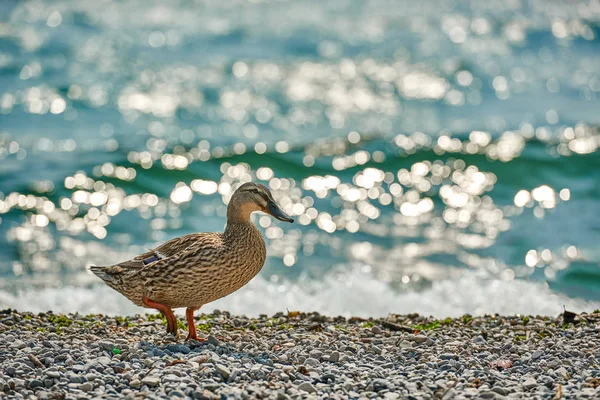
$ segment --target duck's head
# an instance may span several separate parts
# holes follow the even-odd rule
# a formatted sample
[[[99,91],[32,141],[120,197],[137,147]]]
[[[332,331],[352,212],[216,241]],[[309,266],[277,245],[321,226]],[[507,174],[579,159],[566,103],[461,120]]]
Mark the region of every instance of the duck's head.
[[[257,183],[249,182],[241,185],[234,193],[231,198],[228,208],[228,218],[240,218],[244,220],[248,220],[251,213],[255,211],[262,211],[282,221],[293,223],[295,221],[281,209],[274,200],[270,191],[266,186]]]

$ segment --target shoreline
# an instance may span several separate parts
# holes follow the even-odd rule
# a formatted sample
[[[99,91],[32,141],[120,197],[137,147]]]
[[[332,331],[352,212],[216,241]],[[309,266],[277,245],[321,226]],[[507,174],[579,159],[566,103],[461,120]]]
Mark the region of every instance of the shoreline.
[[[286,313],[250,318],[217,311],[195,316],[198,335],[209,339],[205,342],[184,342],[187,326],[179,317],[180,340],[166,334],[163,318],[157,313],[130,317],[111,317],[99,314],[94,315],[33,313],[4,310],[0,313],[0,394],[23,398],[156,398],[167,397],[176,398],[217,399],[222,397],[283,399],[308,398],[456,399],[471,398],[600,398],[600,315],[594,314],[576,316],[567,312],[557,317],[499,315],[437,319],[412,314],[373,319],[323,316],[317,313]]]
[[[233,295],[228,296],[202,307],[201,312],[211,312],[215,310],[229,310],[236,314],[255,317],[262,313],[271,315],[286,309],[294,310],[299,308],[311,312],[315,311],[331,316],[384,317],[391,313],[403,314],[414,313],[433,316],[437,318],[458,317],[466,313],[474,315],[499,314],[557,315],[565,304],[568,310],[581,311],[600,309],[600,301],[571,298],[553,291],[544,284],[528,280],[505,281],[494,279],[478,279],[475,271],[466,271],[460,278],[434,281],[431,286],[422,290],[395,290],[388,284],[379,280],[371,273],[357,266],[342,274],[343,279],[336,279],[333,273],[323,275],[321,283],[286,281],[271,282],[261,273]],[[57,287],[37,287],[33,285],[9,291],[0,289],[0,309],[11,308],[23,311],[42,312],[48,310],[65,313],[124,315],[132,316],[147,311],[134,305],[122,295],[95,278],[91,278],[97,284],[68,285]]]

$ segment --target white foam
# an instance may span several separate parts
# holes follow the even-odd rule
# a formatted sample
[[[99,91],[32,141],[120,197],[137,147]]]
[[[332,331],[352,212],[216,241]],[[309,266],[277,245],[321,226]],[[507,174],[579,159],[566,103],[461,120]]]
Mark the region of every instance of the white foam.
[[[312,312],[316,311],[328,315],[379,317],[394,313],[400,314],[417,313],[438,317],[459,316],[466,313],[477,315],[496,313],[506,315],[516,314],[549,315],[559,315],[563,305],[574,312],[589,311],[600,307],[600,303],[570,298],[552,292],[545,284],[521,280],[509,281],[481,279],[470,273],[465,273],[461,278],[436,282],[430,287],[422,291],[395,291],[389,286],[357,268],[339,278],[332,275],[320,283],[272,283],[259,276],[238,292],[202,308],[203,313],[216,309],[227,310],[233,313],[254,316],[288,310]],[[135,306],[121,295],[106,286],[100,284],[90,287],[63,287],[21,291],[16,294],[0,290],[0,308],[13,308],[22,311],[42,312],[40,311],[95,313],[131,315],[149,311]]]

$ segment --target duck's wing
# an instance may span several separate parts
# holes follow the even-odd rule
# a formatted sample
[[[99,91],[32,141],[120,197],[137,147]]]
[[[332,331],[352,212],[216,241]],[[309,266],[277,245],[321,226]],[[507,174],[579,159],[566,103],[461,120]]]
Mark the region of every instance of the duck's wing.
[[[187,284],[186,280],[190,279],[190,274],[202,274],[210,273],[211,268],[218,268],[221,264],[223,253],[226,250],[223,245],[223,239],[221,234],[213,233],[204,233],[196,235],[191,243],[182,251],[180,251],[166,258],[158,260],[142,268],[140,274],[145,281],[146,285],[150,290],[166,285],[175,287],[179,284]],[[164,250],[158,249],[159,252],[164,254]]]
[[[184,253],[187,249],[198,241],[202,234],[195,233],[172,239],[159,246],[129,260],[110,266],[93,266],[89,269],[96,275],[107,282],[113,281],[118,277],[126,276],[130,273],[137,273],[143,268],[154,264],[158,261],[167,260],[179,254]]]
[[[195,233],[172,239],[159,246],[154,249],[149,249],[148,252],[142,254],[135,257],[129,261],[134,263],[137,268],[152,264],[157,261],[167,259],[181,253],[185,252],[187,248],[196,243],[207,234],[201,234]]]

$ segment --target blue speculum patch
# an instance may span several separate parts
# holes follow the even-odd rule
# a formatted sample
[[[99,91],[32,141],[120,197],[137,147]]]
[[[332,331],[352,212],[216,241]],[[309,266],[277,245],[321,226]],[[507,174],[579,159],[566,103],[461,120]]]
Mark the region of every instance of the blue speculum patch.
[[[144,265],[147,265],[154,262],[160,260],[158,259],[160,258],[155,255],[152,256],[144,260],[143,261]]]

